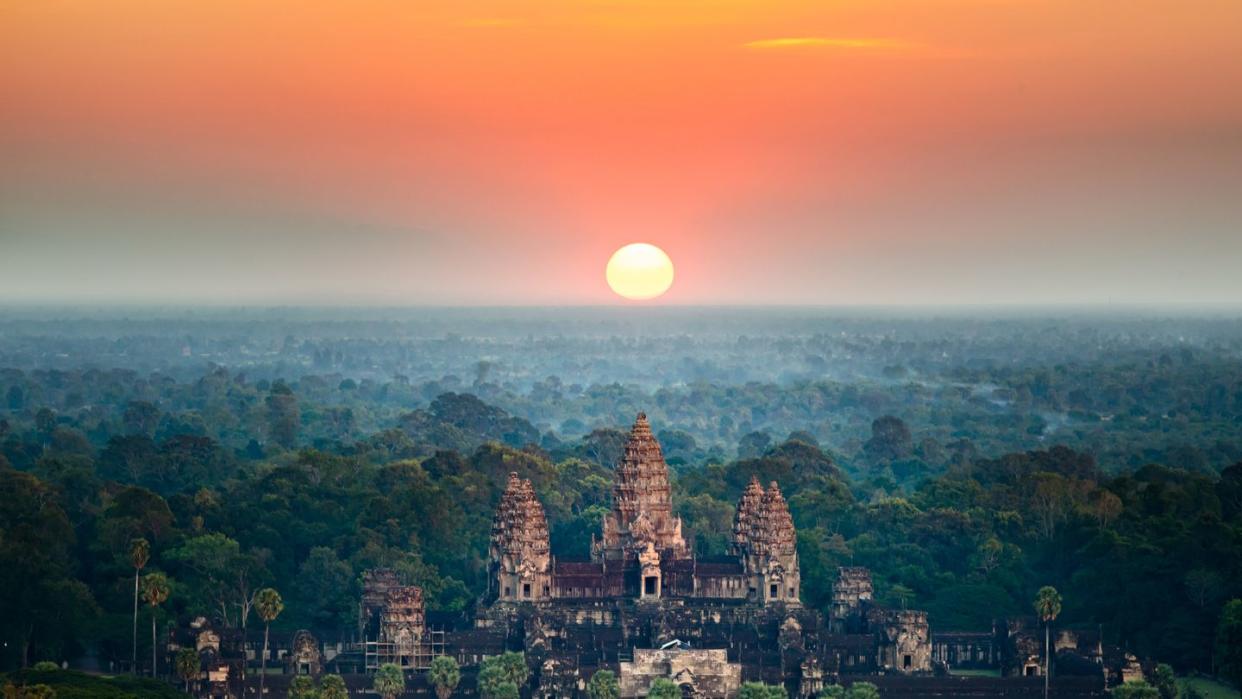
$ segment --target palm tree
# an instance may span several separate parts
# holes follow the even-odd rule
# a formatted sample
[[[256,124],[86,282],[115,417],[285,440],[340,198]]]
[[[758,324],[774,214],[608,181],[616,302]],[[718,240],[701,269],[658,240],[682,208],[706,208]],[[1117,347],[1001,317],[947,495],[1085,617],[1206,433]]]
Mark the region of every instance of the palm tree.
[[[259,616],[265,622],[265,630],[263,650],[261,661],[260,690],[259,694],[260,698],[264,697],[266,660],[269,650],[269,643],[270,625],[284,609],[283,600],[279,592],[272,588],[264,588],[256,594],[255,606]]]
[[[429,670],[429,680],[435,688],[435,692],[438,699],[450,699],[460,680],[460,669],[455,659],[449,656],[438,656],[432,660]]]
[[[588,683],[586,689],[587,695],[592,699],[618,699],[620,695],[619,685],[615,673],[609,670],[601,669],[594,673]]]
[[[344,681],[340,675],[330,674],[322,677],[320,681],[320,686],[319,695],[320,699],[348,699],[348,693],[346,685]]]
[[[154,572],[142,577],[142,595],[145,602],[151,607],[152,615],[152,677],[157,676],[157,650],[156,621],[159,606],[168,599],[170,592],[170,582],[164,574],[159,572]]]
[[[1051,648],[1050,643],[1050,624],[1060,614],[1062,607],[1062,598],[1056,589],[1050,586],[1044,586],[1038,592],[1034,602],[1035,610],[1045,625],[1044,670],[1045,682],[1044,693],[1045,699],[1048,699],[1049,691],[1050,659]]]
[[[315,689],[313,679],[306,675],[300,675],[292,679],[288,693],[288,699],[314,699],[318,694]]]
[[[190,681],[197,678],[201,669],[200,657],[194,648],[182,648],[175,657],[175,669],[178,675],[185,682],[185,690],[188,695],[190,691],[189,687]]]
[[[397,665],[390,662],[381,666],[377,671],[373,681],[373,689],[385,699],[394,699],[405,690],[405,679],[402,669]]]
[[[150,547],[146,539],[142,538],[137,538],[131,541],[129,552],[131,562],[135,570],[134,583],[133,608],[132,651],[132,665],[131,672],[137,674],[137,647],[136,643],[139,588],[139,573],[149,561]]]
[[[680,699],[682,695],[681,691],[674,682],[666,678],[657,678],[650,684],[647,696],[650,699]]]

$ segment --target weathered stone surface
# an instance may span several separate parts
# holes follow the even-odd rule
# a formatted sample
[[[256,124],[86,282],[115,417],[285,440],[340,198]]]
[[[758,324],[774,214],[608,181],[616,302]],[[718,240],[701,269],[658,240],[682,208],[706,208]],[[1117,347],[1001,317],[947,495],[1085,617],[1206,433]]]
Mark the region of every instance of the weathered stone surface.
[[[756,476],[752,475],[751,479],[736,507],[733,531],[733,551],[736,555],[744,556],[752,549],[752,538],[759,516],[759,512],[765,493]]]
[[[871,603],[873,595],[873,587],[870,570],[862,567],[839,567],[838,576],[832,587],[832,606],[830,616],[830,626],[836,634],[853,632],[860,628],[863,620],[864,606]]]
[[[490,549],[492,596],[501,600],[532,601],[551,596],[550,572],[551,568],[548,525],[543,507],[536,496],[531,482],[511,473],[493,521]]]
[[[401,586],[389,590],[385,606],[381,618],[380,641],[391,645],[390,653],[392,657],[388,662],[396,662],[404,666],[412,665],[425,635],[426,626],[423,596],[421,587]]]
[[[931,654],[930,631],[926,612],[917,610],[896,610],[872,608],[868,622],[876,629],[879,642],[879,665],[884,671],[905,674],[925,674],[931,672]]]
[[[728,661],[727,651],[723,649],[684,649],[674,648],[669,650],[653,649],[635,649],[633,661],[620,663],[619,683],[621,697],[637,697],[646,696],[650,684],[657,678],[668,678],[681,688],[683,697],[730,697],[735,695],[741,684],[741,665]]]
[[[748,596],[754,600],[771,603],[799,604],[800,576],[796,548],[796,534],[789,510],[777,483],[773,481],[765,492],[754,477],[739,501],[735,518],[733,548],[743,560],[747,579]]]
[[[318,639],[308,630],[303,629],[296,632],[293,638],[291,651],[285,656],[285,674],[319,676],[322,672],[323,659]]]
[[[612,509],[604,518],[602,538],[593,549],[595,559],[622,560],[636,555],[650,543],[665,557],[686,558],[689,554],[682,532],[681,519],[672,514],[668,469],[659,444],[652,434],[646,415],[639,413],[624,448],[624,455],[616,467]]]
[[[378,623],[379,616],[387,603],[389,592],[401,585],[395,570],[384,568],[377,568],[364,571],[363,576],[363,591],[360,604],[359,623],[360,632],[373,623]]]

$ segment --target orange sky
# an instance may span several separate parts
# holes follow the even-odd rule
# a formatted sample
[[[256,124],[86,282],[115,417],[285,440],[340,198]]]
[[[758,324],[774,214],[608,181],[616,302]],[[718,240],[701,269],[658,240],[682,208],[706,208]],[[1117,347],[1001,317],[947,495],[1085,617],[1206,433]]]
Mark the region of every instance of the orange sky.
[[[1235,0],[1102,2],[1093,0],[579,1],[528,2],[168,0],[0,0],[0,294],[14,299],[437,303],[611,303],[602,268],[613,249],[639,239],[665,247],[679,268],[669,303],[878,303],[1242,301],[1236,266],[1242,257],[1242,4]]]

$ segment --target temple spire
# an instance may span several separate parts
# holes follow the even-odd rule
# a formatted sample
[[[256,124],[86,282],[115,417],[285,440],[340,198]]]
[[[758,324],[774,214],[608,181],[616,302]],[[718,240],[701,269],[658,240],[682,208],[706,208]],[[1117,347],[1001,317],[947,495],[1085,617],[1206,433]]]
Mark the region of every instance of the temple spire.
[[[490,554],[494,592],[501,599],[537,599],[549,593],[550,554],[548,525],[544,508],[537,498],[530,480],[520,478],[517,473],[510,473],[506,488],[502,495],[493,521]]]
[[[765,493],[756,476],[752,474],[751,480],[741,496],[736,509],[733,530],[733,547],[735,554],[742,555],[751,548],[752,533],[755,527],[759,512]]]
[[[605,518],[603,536],[596,554],[609,558],[624,558],[638,553],[649,542],[659,551],[671,550],[676,557],[689,555],[681,530],[681,520],[672,514],[668,469],[659,444],[653,435],[645,413],[638,413],[624,447],[623,454],[615,469],[612,510]]]

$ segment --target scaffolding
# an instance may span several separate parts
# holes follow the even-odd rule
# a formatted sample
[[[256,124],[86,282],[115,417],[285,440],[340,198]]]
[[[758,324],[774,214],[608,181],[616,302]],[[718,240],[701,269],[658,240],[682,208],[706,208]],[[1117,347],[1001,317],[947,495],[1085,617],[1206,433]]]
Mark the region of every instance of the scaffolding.
[[[446,632],[439,628],[433,628],[426,631],[424,635],[410,644],[368,640],[363,643],[365,670],[371,672],[388,663],[396,664],[404,670],[424,670],[429,668],[433,659],[446,654]]]

